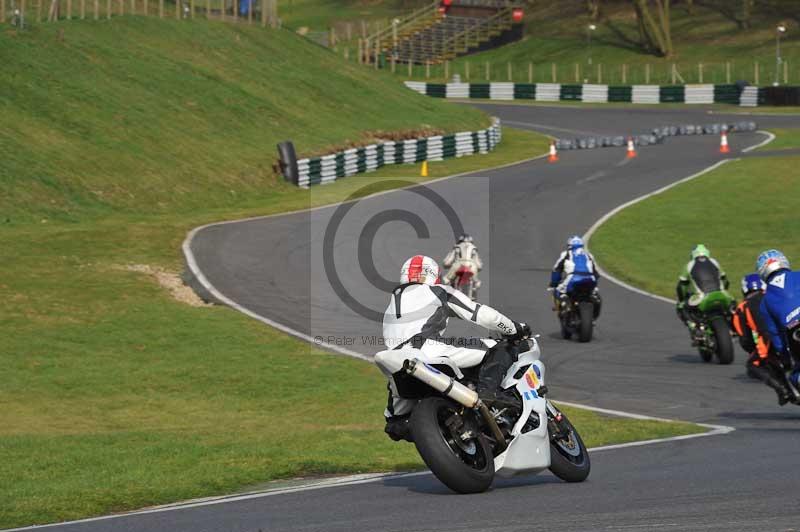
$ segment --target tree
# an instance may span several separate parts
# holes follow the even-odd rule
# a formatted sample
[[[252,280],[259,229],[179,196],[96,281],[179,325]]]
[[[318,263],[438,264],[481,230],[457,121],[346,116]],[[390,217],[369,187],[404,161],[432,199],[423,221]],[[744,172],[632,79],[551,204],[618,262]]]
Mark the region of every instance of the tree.
[[[673,55],[673,48],[671,36],[670,13],[670,0],[633,0],[634,8],[636,13],[641,44],[646,50],[668,58]]]
[[[601,0],[586,0],[586,5],[589,16],[592,21],[597,21],[600,17],[601,4]]]

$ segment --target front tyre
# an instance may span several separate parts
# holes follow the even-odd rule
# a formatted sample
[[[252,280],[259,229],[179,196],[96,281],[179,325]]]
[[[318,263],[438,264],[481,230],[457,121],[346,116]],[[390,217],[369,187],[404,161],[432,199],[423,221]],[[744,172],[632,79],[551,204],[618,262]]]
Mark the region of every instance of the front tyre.
[[[448,487],[457,493],[477,493],[485,491],[490,487],[494,476],[494,460],[491,447],[485,437],[481,434],[464,442],[450,427],[456,425],[453,420],[463,408],[449,400],[439,397],[430,397],[419,401],[411,416],[411,425],[415,446],[426,464],[437,478]]]
[[[711,320],[711,326],[714,334],[717,354],[719,363],[724,365],[731,364],[734,358],[733,344],[729,328],[724,318],[717,317]]]
[[[579,314],[580,322],[578,334],[579,342],[585,343],[591,341],[593,329],[594,306],[591,302],[585,301],[581,301],[579,304]]]
[[[588,477],[591,467],[589,454],[580,436],[564,414],[560,412],[561,420],[551,419],[548,425],[550,436],[551,464],[549,469],[557,477],[567,482],[582,482]]]

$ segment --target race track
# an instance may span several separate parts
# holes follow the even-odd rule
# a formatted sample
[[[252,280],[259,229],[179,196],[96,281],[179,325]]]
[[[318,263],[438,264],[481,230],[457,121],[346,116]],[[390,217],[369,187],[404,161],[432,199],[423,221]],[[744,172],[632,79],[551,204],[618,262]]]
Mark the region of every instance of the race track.
[[[598,219],[618,205],[700,171],[721,160],[717,136],[671,137],[664,144],[641,148],[637,159],[626,160],[624,150],[612,148],[562,152],[558,165],[539,160],[470,176],[441,180],[420,189],[402,190],[357,201],[344,210],[338,207],[212,226],[199,230],[190,245],[199,267],[216,290],[247,310],[308,335],[368,356],[381,349],[371,339],[381,334],[375,313],[383,313],[387,289],[404,259],[419,252],[443,258],[460,226],[475,236],[486,265],[480,297],[516,319],[528,321],[539,334],[552,398],[645,414],[733,426],[737,430],[726,435],[594,453],[591,478],[583,484],[564,484],[548,474],[497,482],[489,494],[454,496],[428,473],[318,490],[293,492],[225,503],[55,526],[62,531],[280,531],[640,530],[787,530],[800,526],[795,494],[800,463],[800,407],[777,407],[773,391],[744,377],[742,350],[732,366],[702,364],[672,306],[601,280],[605,307],[591,344],[562,341],[545,291],[550,269],[567,235],[584,232]],[[709,115],[704,108],[645,110],[499,105],[479,105],[509,125],[561,135],[645,133],[655,126],[756,120],[760,127],[797,125],[797,117]],[[761,133],[738,133],[730,137],[734,154],[765,139]],[[675,257],[676,276],[685,257]],[[454,328],[453,333],[481,333]]]

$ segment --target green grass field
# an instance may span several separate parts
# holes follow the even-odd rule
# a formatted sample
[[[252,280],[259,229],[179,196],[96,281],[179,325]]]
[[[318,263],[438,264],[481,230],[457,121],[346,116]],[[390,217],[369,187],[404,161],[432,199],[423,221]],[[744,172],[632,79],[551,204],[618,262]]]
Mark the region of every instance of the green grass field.
[[[800,187],[799,156],[761,158],[755,157],[729,163],[714,171],[623,210],[600,227],[591,240],[591,248],[604,268],[617,277],[651,292],[674,298],[674,288],[680,271],[689,259],[689,252],[698,243],[705,244],[727,273],[735,290],[742,276],[753,271],[756,257],[761,251],[771,248],[781,249],[791,260],[800,261],[800,245],[795,237],[800,228],[796,207],[796,195],[790,192]],[[779,137],[763,149],[775,149],[793,137],[777,131]],[[798,130],[790,130],[794,136],[795,147]]]
[[[773,141],[757,149],[763,151],[793,149],[800,148],[800,129],[781,129],[777,128],[769,130],[772,133],[776,135],[776,137]]]
[[[561,83],[576,83],[575,69],[577,64],[579,81],[619,84],[623,81],[623,64],[626,68],[625,79],[626,83],[646,83],[645,65],[650,65],[650,83],[671,83],[671,65],[676,63],[679,75],[687,83],[700,83],[699,63],[703,63],[703,83],[724,83],[727,78],[725,62],[730,62],[731,81],[742,79],[754,82],[757,61],[760,85],[772,84],[775,72],[775,26],[781,18],[758,10],[750,30],[739,30],[736,23],[715,9],[696,4],[693,15],[688,15],[684,7],[675,4],[672,8],[672,34],[676,54],[669,60],[644,53],[636,46],[638,36],[635,17],[629,3],[615,5],[604,2],[605,17],[597,23],[589,44],[586,30],[590,22],[583,2],[565,2],[547,1],[525,6],[525,35],[522,41],[456,59],[449,66],[449,74],[458,73],[465,80],[468,62],[472,81],[484,81],[488,61],[491,81],[509,81],[508,64],[512,66],[511,81],[528,82],[528,64],[533,64],[534,82],[552,82],[552,64],[556,65],[557,81]],[[787,64],[790,84],[800,84],[800,32],[792,25],[782,41],[782,55]],[[432,67],[431,78],[441,80],[445,76],[443,67]],[[421,66],[414,70],[412,78],[421,79],[425,78],[425,69]],[[408,77],[404,67],[399,69],[398,75]]]
[[[200,305],[177,279],[182,266],[180,243],[189,229],[212,221],[292,210],[342,200],[368,182],[393,181],[397,174],[421,181],[415,164],[350,178],[311,193],[285,184],[272,172],[276,141],[293,138],[303,154],[376,137],[377,131],[458,130],[485,126],[488,117],[477,111],[413,94],[388,76],[350,65],[289,33],[198,21],[190,25],[168,20],[121,18],[110,21],[41,25],[24,34],[0,30],[6,68],[0,71],[2,127],[0,131],[0,281],[3,383],[0,393],[0,528],[84,517],[194,497],[226,493],[274,479],[327,473],[404,470],[422,466],[411,446],[393,444],[382,433],[385,385],[379,372],[369,364],[324,353],[228,309]],[[620,420],[569,410],[590,446],[699,431],[695,425]],[[548,143],[540,134],[505,129],[503,141],[493,154],[431,164],[431,177],[507,163],[541,154]],[[314,403],[308,403],[308,382],[314,383]],[[337,403],[335,416],[319,406]]]

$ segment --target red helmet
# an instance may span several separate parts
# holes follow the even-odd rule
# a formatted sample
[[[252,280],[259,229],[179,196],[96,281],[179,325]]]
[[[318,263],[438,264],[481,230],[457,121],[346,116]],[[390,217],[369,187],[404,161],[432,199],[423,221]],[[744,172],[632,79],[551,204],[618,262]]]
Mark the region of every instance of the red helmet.
[[[415,255],[407,260],[402,267],[400,279],[401,284],[412,283],[418,283],[430,285],[438,284],[439,278],[439,267],[435,260],[427,256],[421,255]]]

